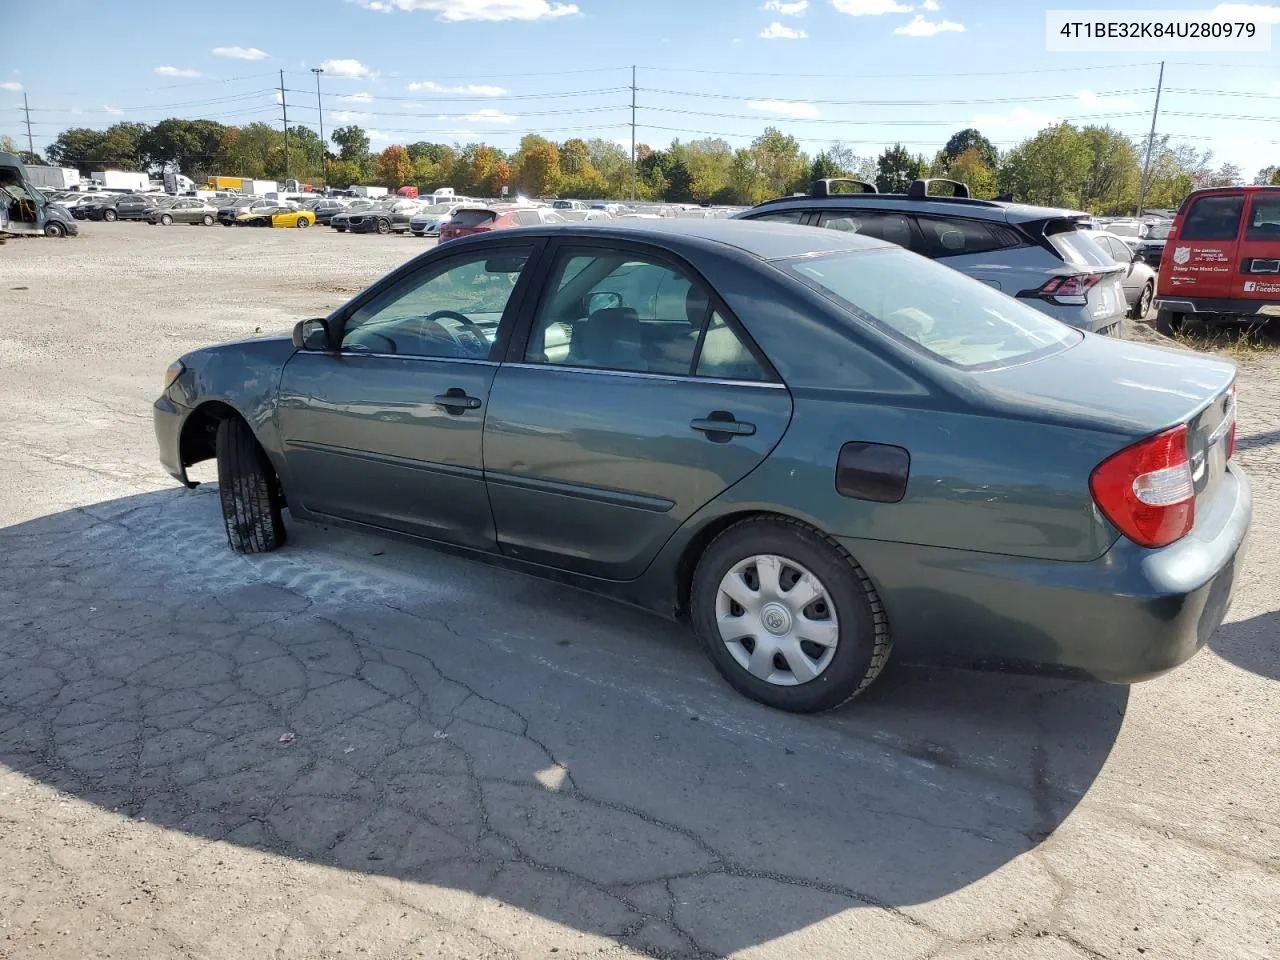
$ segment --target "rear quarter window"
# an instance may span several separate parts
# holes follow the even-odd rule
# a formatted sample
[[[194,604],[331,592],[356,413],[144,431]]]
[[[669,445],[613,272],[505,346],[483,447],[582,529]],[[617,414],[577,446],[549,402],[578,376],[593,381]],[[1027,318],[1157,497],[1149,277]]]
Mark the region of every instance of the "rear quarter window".
[[[1254,199],[1248,227],[1246,233],[1246,239],[1253,241],[1273,241],[1280,242],[1280,194],[1275,195],[1259,195]]]
[[[1185,218],[1178,240],[1219,241],[1236,240],[1244,203],[1243,195],[1229,196],[1204,196],[1195,200]]]
[[[918,215],[917,220],[922,233],[924,247],[920,252],[930,257],[937,258],[983,253],[1019,246],[1024,242],[1015,231],[1003,225],[975,220],[938,218]]]

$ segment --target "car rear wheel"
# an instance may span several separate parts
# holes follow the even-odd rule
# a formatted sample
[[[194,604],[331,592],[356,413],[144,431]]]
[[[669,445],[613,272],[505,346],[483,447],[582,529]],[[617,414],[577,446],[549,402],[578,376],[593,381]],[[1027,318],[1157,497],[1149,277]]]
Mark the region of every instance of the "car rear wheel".
[[[1143,320],[1149,312],[1154,293],[1154,287],[1152,283],[1148,282],[1143,288],[1133,308],[1133,318],[1137,320]]]
[[[1182,315],[1168,309],[1161,309],[1157,311],[1154,325],[1156,331],[1166,336],[1173,337],[1182,327]]]
[[[886,664],[892,646],[886,613],[868,576],[838,543],[797,521],[776,516],[743,520],[716,537],[698,561],[691,590],[690,611],[696,633],[716,669],[738,692],[772,707],[793,712],[806,713],[835,708],[870,686]]]
[[[103,220],[109,222],[117,221],[117,214],[114,210],[108,209],[103,211]]]
[[[391,225],[389,221],[383,220],[379,220],[377,223],[377,232],[380,234],[389,234],[391,231]]]
[[[173,219],[170,214],[162,214],[159,219],[160,224],[167,226],[172,225]]]
[[[214,219],[212,215],[207,214],[203,216],[202,221],[203,225],[210,226],[214,224]]]
[[[231,417],[220,422],[215,437],[215,447],[220,497],[227,539],[232,550],[239,553],[262,553],[277,549],[284,544],[286,535],[281,512],[281,503],[276,491],[276,478],[265,453],[244,421]]]
[[[66,235],[66,229],[63,224],[56,222],[50,222],[45,225],[43,233],[47,237],[59,238]]]

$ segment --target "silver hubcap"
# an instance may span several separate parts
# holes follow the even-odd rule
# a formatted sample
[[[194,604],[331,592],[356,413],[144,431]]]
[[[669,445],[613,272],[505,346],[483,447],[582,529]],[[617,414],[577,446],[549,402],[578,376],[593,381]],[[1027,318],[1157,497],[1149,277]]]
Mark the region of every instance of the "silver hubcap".
[[[721,579],[716,601],[717,626],[726,648],[742,668],[756,678],[778,686],[798,685],[816,679],[830,664],[839,642],[839,621],[827,589],[818,578],[800,564],[776,555],[755,555],[738,562]]]

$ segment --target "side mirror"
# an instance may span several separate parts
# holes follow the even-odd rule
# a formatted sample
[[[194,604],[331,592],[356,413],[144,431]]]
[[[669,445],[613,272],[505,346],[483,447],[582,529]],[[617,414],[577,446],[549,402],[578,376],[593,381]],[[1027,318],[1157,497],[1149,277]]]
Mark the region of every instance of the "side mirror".
[[[328,331],[325,321],[321,319],[308,319],[297,322],[294,327],[292,337],[293,344],[298,350],[319,351],[325,351],[329,350]]]
[[[1135,263],[1143,261],[1143,255],[1141,247],[1136,247],[1131,250],[1131,262]]]
[[[620,294],[615,292],[597,292],[586,297],[584,305],[587,317],[599,310],[617,308],[623,306],[623,300]]]

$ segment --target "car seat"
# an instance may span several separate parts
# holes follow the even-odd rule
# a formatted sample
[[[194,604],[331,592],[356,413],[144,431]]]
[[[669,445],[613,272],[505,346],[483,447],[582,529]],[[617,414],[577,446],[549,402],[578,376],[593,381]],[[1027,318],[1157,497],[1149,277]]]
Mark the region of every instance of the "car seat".
[[[647,371],[648,365],[642,355],[641,330],[637,310],[627,307],[611,307],[593,311],[585,322],[579,322],[574,326],[568,358],[569,364],[582,366]]]

